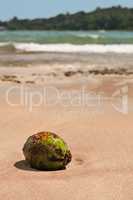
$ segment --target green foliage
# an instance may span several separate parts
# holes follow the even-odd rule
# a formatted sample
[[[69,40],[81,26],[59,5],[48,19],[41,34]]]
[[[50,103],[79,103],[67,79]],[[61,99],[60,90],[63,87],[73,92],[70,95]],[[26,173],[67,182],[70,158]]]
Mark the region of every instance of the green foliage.
[[[3,26],[3,25],[9,30],[104,30],[133,30],[133,9],[131,8],[123,8],[119,6],[118,7],[114,7],[103,9],[98,7],[95,11],[87,13],[83,12],[79,12],[74,14],[65,13],[67,14],[60,14],[55,17],[54,17],[47,19],[37,19],[31,20],[25,19],[21,20],[16,17],[7,22],[0,22],[0,25]]]

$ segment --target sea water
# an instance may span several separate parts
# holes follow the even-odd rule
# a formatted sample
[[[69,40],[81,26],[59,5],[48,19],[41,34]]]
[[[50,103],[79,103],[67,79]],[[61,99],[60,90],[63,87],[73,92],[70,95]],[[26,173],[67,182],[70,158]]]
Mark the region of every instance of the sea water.
[[[0,34],[0,48],[2,47],[9,49],[10,46],[14,47],[16,50],[30,52],[60,52],[67,53],[76,52],[81,53],[79,52],[86,53],[106,53],[110,52],[115,53],[133,53],[133,32],[123,31],[106,31],[102,30],[100,31],[1,31]]]

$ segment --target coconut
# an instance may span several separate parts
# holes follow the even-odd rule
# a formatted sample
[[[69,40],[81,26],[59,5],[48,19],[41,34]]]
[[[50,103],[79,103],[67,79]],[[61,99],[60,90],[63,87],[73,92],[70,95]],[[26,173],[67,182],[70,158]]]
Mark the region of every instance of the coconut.
[[[64,141],[64,140],[54,133],[48,132],[42,132],[38,133],[29,137],[24,145],[23,150],[24,155],[26,160],[30,165],[33,168],[40,170],[56,170],[65,169],[68,163],[70,163],[72,156],[67,144]]]

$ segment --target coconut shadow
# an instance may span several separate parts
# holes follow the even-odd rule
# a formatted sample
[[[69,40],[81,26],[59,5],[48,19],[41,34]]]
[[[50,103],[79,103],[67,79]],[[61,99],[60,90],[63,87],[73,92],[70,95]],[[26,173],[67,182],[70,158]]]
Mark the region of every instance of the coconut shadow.
[[[41,170],[32,168],[26,160],[19,160],[21,161],[16,161],[18,162],[14,163],[14,167],[15,167],[20,170],[29,171],[30,171],[34,172],[32,171],[37,172],[43,172],[41,171],[45,172],[47,172],[51,171],[49,172],[60,171],[64,170],[66,169],[52,170]]]

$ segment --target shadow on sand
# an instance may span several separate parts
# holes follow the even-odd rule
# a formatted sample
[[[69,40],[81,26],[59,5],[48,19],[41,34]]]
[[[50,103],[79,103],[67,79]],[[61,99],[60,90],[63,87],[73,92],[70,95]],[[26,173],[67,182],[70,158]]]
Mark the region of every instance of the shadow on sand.
[[[37,171],[40,171],[32,168],[31,168],[27,161],[23,160],[19,160],[21,161],[17,161],[14,165],[14,167],[15,167],[20,170],[31,171],[39,172]]]
[[[45,171],[43,172],[54,171],[61,171],[66,169],[52,170],[39,170],[31,168],[31,167],[27,161],[25,160],[19,160],[21,161],[17,161],[14,165],[14,167],[15,167],[20,170],[29,171],[30,171],[34,172],[32,171],[36,172]]]

